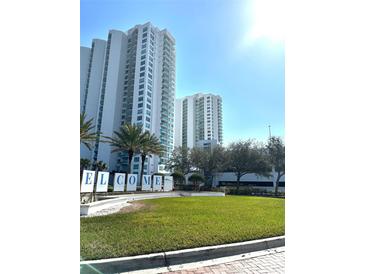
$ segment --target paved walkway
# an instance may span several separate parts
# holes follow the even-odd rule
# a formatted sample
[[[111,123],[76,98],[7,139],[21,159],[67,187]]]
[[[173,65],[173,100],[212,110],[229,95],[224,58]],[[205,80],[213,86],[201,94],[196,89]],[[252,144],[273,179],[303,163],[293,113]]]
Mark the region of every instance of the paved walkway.
[[[261,274],[266,273],[270,274],[279,273],[284,273],[285,257],[285,251],[283,251],[276,253],[258,256],[256,257],[238,260],[215,265],[201,267],[197,268],[180,270],[179,271],[167,272],[173,274],[198,274],[213,273],[215,274],[220,273],[224,274],[233,273],[238,273]]]

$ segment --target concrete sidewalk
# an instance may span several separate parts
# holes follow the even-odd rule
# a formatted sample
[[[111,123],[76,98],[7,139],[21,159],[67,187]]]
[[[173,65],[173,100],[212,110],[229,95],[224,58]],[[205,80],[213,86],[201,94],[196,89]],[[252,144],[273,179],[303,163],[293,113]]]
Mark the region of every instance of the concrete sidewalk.
[[[284,273],[285,267],[285,247],[278,247],[280,248],[270,249],[239,255],[192,263],[160,268],[136,271],[126,272],[124,273],[135,274],[148,274],[146,273],[155,274],[159,273],[182,274],[192,274],[215,273],[213,274],[222,273],[248,273],[252,274],[273,273]]]
[[[187,274],[220,273],[228,273],[257,274],[261,274],[265,273],[270,274],[280,273],[284,273],[285,269],[285,251],[280,252],[256,257],[219,264],[192,269],[186,269],[178,271],[166,272],[172,274]]]

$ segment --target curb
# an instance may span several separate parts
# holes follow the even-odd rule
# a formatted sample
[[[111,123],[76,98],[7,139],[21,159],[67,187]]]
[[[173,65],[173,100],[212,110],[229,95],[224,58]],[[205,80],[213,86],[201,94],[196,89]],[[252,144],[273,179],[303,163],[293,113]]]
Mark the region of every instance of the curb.
[[[155,253],[144,255],[107,259],[84,261],[80,261],[80,273],[116,273],[139,270],[164,267],[168,267],[172,265],[176,265],[183,264],[229,256],[248,253],[268,249],[285,246],[285,236],[280,236],[265,239],[242,242],[230,244],[211,246],[174,251]]]

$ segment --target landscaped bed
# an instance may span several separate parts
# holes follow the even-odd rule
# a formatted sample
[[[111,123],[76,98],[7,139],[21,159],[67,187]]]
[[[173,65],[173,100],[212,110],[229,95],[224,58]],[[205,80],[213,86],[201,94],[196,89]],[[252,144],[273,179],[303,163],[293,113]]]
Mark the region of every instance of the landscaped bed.
[[[139,201],[136,210],[124,211],[110,215],[81,219],[81,259],[85,260],[120,257],[205,246],[223,244],[284,235],[284,199],[242,196],[228,196],[224,197],[197,197],[167,198]]]

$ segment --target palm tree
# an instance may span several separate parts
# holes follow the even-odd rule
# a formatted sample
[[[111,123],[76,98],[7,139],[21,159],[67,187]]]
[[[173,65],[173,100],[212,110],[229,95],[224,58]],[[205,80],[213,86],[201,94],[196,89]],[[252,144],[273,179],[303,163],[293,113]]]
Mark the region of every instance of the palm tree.
[[[131,172],[131,162],[134,155],[140,148],[144,138],[145,133],[142,132],[142,127],[136,125],[126,124],[120,127],[119,131],[114,131],[114,137],[109,137],[105,136],[105,142],[109,143],[113,147],[112,152],[113,153],[126,151],[128,154],[128,162],[129,172]]]
[[[102,161],[98,161],[94,163],[94,167],[96,171],[106,171],[108,169],[108,165],[104,162]]]
[[[144,170],[144,164],[147,156],[158,155],[160,155],[164,150],[160,143],[158,138],[153,134],[149,133],[151,132],[146,131],[143,135],[141,139],[141,144],[138,150],[141,156],[141,165],[140,182],[142,182]]]
[[[195,186],[195,190],[198,190],[200,188],[198,183],[200,182],[204,182],[205,179],[204,178],[201,174],[197,173],[193,173],[189,178],[188,180],[192,182],[193,182],[194,186]]]
[[[91,144],[97,139],[98,135],[96,132],[91,132],[92,130],[95,126],[92,125],[92,119],[88,120],[86,120],[86,116],[85,112],[84,112],[80,114],[80,143],[84,144],[90,151],[91,149]]]

